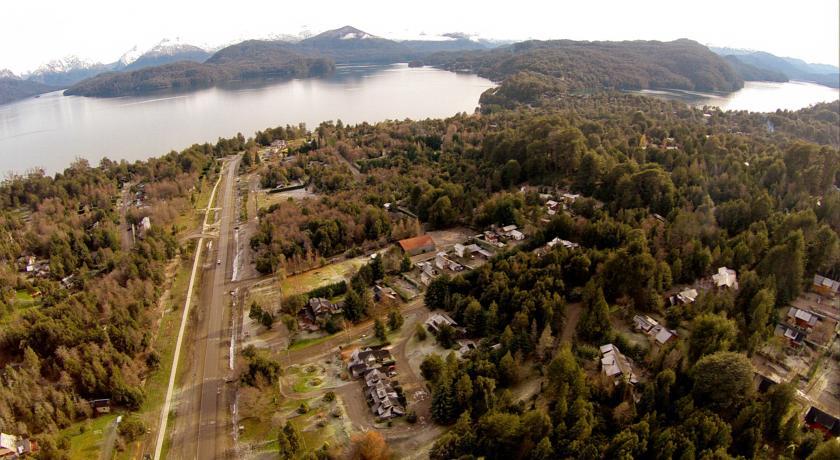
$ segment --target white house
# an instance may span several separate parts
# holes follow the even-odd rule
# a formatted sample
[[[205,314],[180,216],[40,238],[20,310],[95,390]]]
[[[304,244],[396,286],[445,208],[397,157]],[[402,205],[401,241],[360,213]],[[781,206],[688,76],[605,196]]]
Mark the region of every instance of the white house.
[[[717,273],[712,276],[715,286],[720,288],[724,287],[734,289],[738,289],[737,275],[735,270],[729,269],[726,267],[720,267]]]

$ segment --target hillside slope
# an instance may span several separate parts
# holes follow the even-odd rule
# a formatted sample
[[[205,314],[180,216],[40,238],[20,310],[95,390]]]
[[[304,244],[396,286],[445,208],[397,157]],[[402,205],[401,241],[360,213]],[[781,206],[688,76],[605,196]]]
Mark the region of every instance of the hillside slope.
[[[152,91],[172,89],[183,90],[196,89],[235,79],[272,77],[273,78],[300,78],[327,74],[334,69],[334,63],[326,59],[305,57],[288,49],[288,44],[280,42],[256,41],[252,40],[227,47],[219,51],[204,63],[183,61],[126,72],[114,72],[103,74],[81,82],[68,89],[64,94],[85,96],[106,97],[140,94]]]
[[[3,75],[5,76],[0,77],[0,105],[12,102],[55,90],[56,88],[38,82],[20,79],[16,77]]]
[[[544,41],[530,41],[485,51],[471,51],[451,53],[438,53],[428,57],[425,63],[452,70],[468,70],[499,81],[520,72],[531,72],[559,79],[567,89],[592,89],[603,88],[626,89],[667,88],[704,91],[732,91],[743,87],[743,82],[727,62],[698,43],[690,40],[683,39],[670,42],[645,41],[603,42],[588,42],[564,40]]]

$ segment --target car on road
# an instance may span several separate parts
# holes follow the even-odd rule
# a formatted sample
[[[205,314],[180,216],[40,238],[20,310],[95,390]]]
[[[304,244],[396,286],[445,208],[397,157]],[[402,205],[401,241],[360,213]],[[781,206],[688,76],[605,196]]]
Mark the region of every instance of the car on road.
[[[217,259],[217,265],[220,265],[221,263],[221,259]]]

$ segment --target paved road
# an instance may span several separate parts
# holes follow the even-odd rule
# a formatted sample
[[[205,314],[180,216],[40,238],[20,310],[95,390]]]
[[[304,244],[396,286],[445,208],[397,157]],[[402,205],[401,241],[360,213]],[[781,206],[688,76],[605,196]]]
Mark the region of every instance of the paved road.
[[[218,195],[216,208],[210,208],[212,200],[207,209],[216,209],[217,222],[208,222],[206,213],[202,235],[209,235],[210,229],[218,228],[218,237],[210,250],[204,236],[199,237],[197,253],[190,282],[185,310],[174,359],[177,364],[184,325],[187,320],[194,279],[201,269],[201,285],[193,315],[196,320],[191,327],[194,342],[186,348],[185,381],[180,385],[169,458],[202,459],[227,458],[230,442],[227,402],[230,398],[228,391],[220,391],[225,386],[224,379],[229,372],[227,364],[229,339],[225,338],[228,324],[225,309],[230,297],[226,295],[228,288],[230,262],[233,243],[231,236],[236,209],[234,188],[239,156],[233,160],[226,161],[215,190]],[[165,433],[162,429],[158,440],[155,459],[159,459]],[[208,250],[204,265],[199,265],[201,249]],[[169,390],[162,417],[168,413],[171,389]],[[177,371],[173,365],[170,386],[174,380]]]
[[[188,287],[177,339],[166,393],[160,416],[160,420],[155,445],[154,460],[159,460],[161,456],[167,429],[168,419],[174,391],[175,381],[183,340],[191,306],[193,289],[196,276],[199,267],[199,263],[204,245],[204,239],[200,238],[197,244],[195,256]],[[208,202],[207,208],[203,222],[203,228],[207,229],[208,221],[208,215],[215,197],[222,176],[215,184]]]
[[[235,160],[228,162],[227,171],[219,204],[220,209],[219,238],[217,244],[217,263],[208,271],[202,294],[202,307],[208,320],[204,322],[205,329],[198,334],[198,359],[202,359],[201,351],[203,347],[203,372],[199,374],[200,378],[192,388],[200,389],[201,398],[199,409],[198,446],[196,458],[201,459],[225,458],[229,445],[228,427],[226,422],[228,411],[226,403],[228,394],[223,391],[225,384],[225,376],[231,373],[227,364],[230,341],[228,323],[225,308],[230,300],[228,293],[229,274],[235,249],[232,235],[235,217],[238,210],[235,204],[235,183],[239,160],[239,156]]]

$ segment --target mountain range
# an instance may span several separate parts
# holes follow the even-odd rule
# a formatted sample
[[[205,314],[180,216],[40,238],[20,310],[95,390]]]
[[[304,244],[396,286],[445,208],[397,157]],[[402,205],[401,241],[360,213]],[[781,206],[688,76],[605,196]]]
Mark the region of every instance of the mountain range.
[[[151,90],[196,88],[237,79],[266,78],[296,78],[329,74],[334,70],[335,64],[362,63],[387,63],[404,62],[443,50],[483,49],[491,45],[487,42],[478,42],[460,36],[438,41],[395,41],[376,36],[350,26],[346,26],[294,41],[278,40],[248,40],[222,48],[214,53],[204,63],[187,65],[181,62],[133,71],[129,66],[122,72],[108,72],[80,82],[70,87],[64,94],[100,97],[109,97],[143,93]]]
[[[244,78],[290,78],[323,75],[332,71],[336,63],[388,63],[403,62],[422,63],[452,70],[470,70],[496,80],[523,71],[560,78],[563,87],[664,88],[729,91],[740,88],[744,80],[778,81],[805,80],[836,87],[840,85],[837,67],[806,63],[798,59],[782,58],[763,52],[726,48],[708,48],[690,40],[667,42],[585,42],[565,40],[533,41],[510,44],[473,39],[458,33],[446,34],[445,40],[392,40],[376,36],[349,26],[317,34],[275,35],[266,40],[245,40],[211,51],[176,40],[164,40],[145,52],[133,47],[112,64],[95,63],[72,57],[52,61],[19,78],[0,73],[3,103],[58,89],[68,88],[64,94],[105,97],[127,95],[172,88],[183,90]]]
[[[780,57],[767,52],[721,47],[709,47],[714,52],[725,57],[736,65],[744,64],[760,71],[775,74],[778,79],[779,75],[785,76],[785,80],[768,79],[772,81],[780,81],[795,80],[811,82],[834,88],[840,87],[840,68],[832,65],[808,63],[800,59],[787,57]]]
[[[8,69],[0,69],[0,105],[51,91],[58,89],[35,81],[25,80],[16,75]]]

